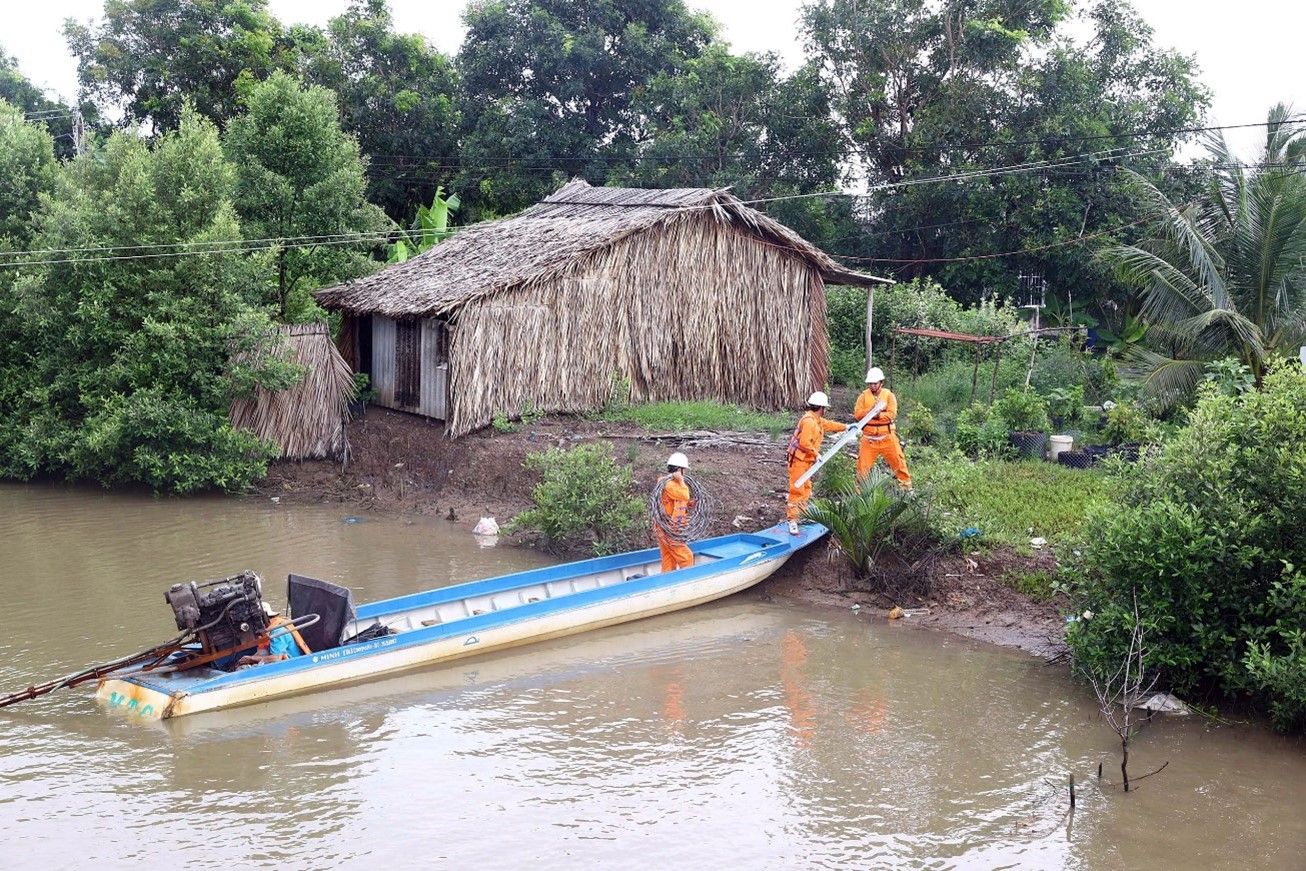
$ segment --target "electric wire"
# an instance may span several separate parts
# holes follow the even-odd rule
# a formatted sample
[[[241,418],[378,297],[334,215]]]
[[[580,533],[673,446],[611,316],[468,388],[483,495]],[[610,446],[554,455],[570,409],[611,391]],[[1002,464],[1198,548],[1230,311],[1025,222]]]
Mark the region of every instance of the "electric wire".
[[[685,517],[681,519],[674,518],[667,514],[662,503],[662,494],[671,478],[670,474],[661,476],[648,497],[649,510],[654,524],[668,539],[682,544],[705,537],[708,533],[717,507],[715,499],[699,480],[687,472],[682,472],[682,478],[690,493],[690,500]]]

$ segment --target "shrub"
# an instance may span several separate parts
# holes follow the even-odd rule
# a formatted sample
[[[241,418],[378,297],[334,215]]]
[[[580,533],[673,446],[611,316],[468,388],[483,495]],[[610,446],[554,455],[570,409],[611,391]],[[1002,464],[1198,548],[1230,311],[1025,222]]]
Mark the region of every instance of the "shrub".
[[[1015,316],[991,304],[972,314],[967,312],[937,283],[928,279],[915,279],[909,282],[876,289],[872,337],[878,355],[887,353],[894,341],[893,330],[897,327],[941,329],[956,332],[967,328],[965,318],[969,317],[970,328],[985,334],[1008,334]],[[852,386],[859,385],[864,374],[867,290],[860,288],[833,286],[827,289],[827,320],[833,373],[858,370],[852,379],[844,382]],[[923,369],[946,357],[948,344],[937,340],[912,336],[897,336],[896,351],[901,360],[919,360]]]
[[[1048,413],[1052,423],[1061,428],[1073,427],[1082,420],[1084,404],[1084,389],[1082,385],[1075,385],[1070,387],[1060,387],[1051,389],[1047,395],[1047,403]]]
[[[907,411],[903,428],[904,435],[911,443],[923,445],[933,444],[938,440],[939,431],[932,412],[930,408],[922,403],[916,403]]]
[[[856,486],[856,478],[855,459],[846,449],[830,459],[821,469],[814,482],[814,494],[819,497],[834,498]]]
[[[1204,380],[1214,385],[1221,394],[1232,397],[1247,392],[1255,387],[1255,379],[1251,369],[1235,358],[1225,358],[1207,363],[1204,368]]]
[[[1093,619],[1073,624],[1067,638],[1077,658],[1092,670],[1116,666],[1122,659],[1136,594],[1149,641],[1148,664],[1179,692],[1209,689],[1228,694],[1250,691],[1259,694],[1281,726],[1302,724],[1301,693],[1291,682],[1302,666],[1302,581],[1293,566],[1302,565],[1306,530],[1306,382],[1306,372],[1295,364],[1278,366],[1266,377],[1262,389],[1231,398],[1206,385],[1186,427],[1135,467],[1121,467],[1115,480],[1119,501],[1090,519],[1071,587],[1078,609],[1094,612]]]
[[[1138,404],[1131,402],[1121,402],[1110,408],[1106,414],[1106,422],[1102,430],[1102,437],[1111,445],[1150,443],[1157,440],[1159,433],[1156,424]]]
[[[1047,395],[1054,389],[1078,385],[1084,389],[1085,401],[1091,404],[1098,404],[1112,397],[1120,382],[1114,364],[1108,358],[1088,353],[1074,340],[1067,336],[1055,342],[1041,342],[1030,378],[1030,385],[1041,394]],[[1026,352],[1024,364],[1028,364],[1028,357]]]
[[[1009,427],[1004,417],[977,403],[959,413],[955,433],[955,444],[960,451],[968,456],[976,458],[982,457],[997,458],[1010,456],[1013,452],[1008,439]]]
[[[877,561],[887,548],[896,547],[904,559],[911,559],[933,538],[924,502],[898,486],[892,477],[873,470],[863,482],[844,487],[835,498],[816,498],[809,504],[803,516],[830,529],[831,547],[847,559],[857,577],[865,579],[874,569]]]
[[[863,348],[851,349],[832,346],[830,350],[830,368],[829,379],[832,384],[854,387],[861,386],[864,382],[866,357]]]
[[[1306,726],[1306,575],[1290,564],[1285,566],[1284,578],[1274,583],[1269,596],[1270,608],[1277,615],[1268,641],[1252,642],[1244,661],[1254,687],[1268,697],[1271,711],[1276,726],[1286,731]]]
[[[1032,390],[1023,390],[1014,389],[1006,391],[994,404],[992,412],[1001,416],[1012,432],[1046,432],[1050,427],[1046,401]]]
[[[617,465],[610,444],[597,442],[566,450],[554,448],[528,455],[524,468],[542,473],[543,479],[532,491],[533,507],[513,518],[505,528],[508,533],[530,530],[541,534],[551,549],[574,548],[588,543],[596,554],[612,553],[628,543],[634,530],[641,525],[644,513],[643,501],[632,495],[633,481],[630,467]]]

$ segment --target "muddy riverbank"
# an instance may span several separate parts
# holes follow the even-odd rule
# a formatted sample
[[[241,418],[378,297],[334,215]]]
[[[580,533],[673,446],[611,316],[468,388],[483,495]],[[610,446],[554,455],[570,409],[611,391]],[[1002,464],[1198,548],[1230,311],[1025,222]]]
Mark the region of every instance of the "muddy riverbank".
[[[536,477],[521,466],[529,453],[552,447],[571,447],[592,440],[610,440],[617,458],[632,465],[638,486],[652,485],[669,451],[682,448],[692,452],[695,470],[720,504],[711,534],[763,527],[782,520],[785,489],[782,441],[757,434],[739,435],[652,433],[630,424],[559,417],[543,418],[506,433],[490,429],[452,442],[444,437],[442,426],[433,420],[371,407],[365,417],[350,424],[351,457],[347,463],[320,461],[275,463],[253,498],[273,498],[285,504],[337,503],[354,510],[439,516],[469,531],[482,515],[504,521],[528,507]],[[891,596],[861,588],[841,564],[821,548],[806,552],[758,589],[764,597],[857,611],[868,619],[883,619],[892,606],[929,610],[895,621],[904,627],[934,628],[1051,658],[1063,651],[1063,626],[1056,601],[1035,601],[1000,580],[1016,571],[1052,568],[1055,559],[1046,551],[1027,557],[1004,550],[978,556],[949,555],[940,561],[930,594]]]

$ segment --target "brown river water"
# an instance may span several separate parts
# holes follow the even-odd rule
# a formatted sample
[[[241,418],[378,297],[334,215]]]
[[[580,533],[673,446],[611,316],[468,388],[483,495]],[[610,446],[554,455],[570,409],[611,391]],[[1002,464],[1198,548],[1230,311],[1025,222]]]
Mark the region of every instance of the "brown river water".
[[[1156,720],[1137,738],[1131,770],[1136,777],[1168,760],[1170,767],[1127,796],[1092,776],[1103,759],[1108,781],[1118,781],[1118,756],[1089,696],[1059,668],[1025,655],[845,613],[772,602],[747,592],[712,605],[369,684],[159,724],[134,722],[99,709],[88,686],[0,710],[0,836],[6,868],[198,867],[865,868],[1306,868],[1306,744],[1251,725],[1216,725],[1197,718]],[[164,640],[176,632],[162,594],[170,583],[255,569],[278,605],[288,570],[344,582],[364,601],[542,564],[542,555],[513,547],[480,548],[466,531],[438,519],[366,515],[355,523],[341,507],[285,507],[265,499],[161,499],[71,488],[0,484],[0,693]],[[1078,809],[1068,818],[1065,781],[1072,771],[1081,783]]]

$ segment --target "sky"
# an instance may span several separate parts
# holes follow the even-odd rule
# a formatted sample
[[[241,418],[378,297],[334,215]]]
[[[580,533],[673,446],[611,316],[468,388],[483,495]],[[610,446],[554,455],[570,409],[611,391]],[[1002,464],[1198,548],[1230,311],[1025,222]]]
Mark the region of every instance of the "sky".
[[[1197,56],[1203,83],[1214,92],[1208,123],[1223,125],[1262,122],[1273,102],[1286,102],[1306,114],[1306,75],[1301,74],[1301,35],[1306,32],[1306,4],[1298,0],[1241,0],[1234,15],[1226,0],[1134,0],[1134,5],[1155,30],[1155,43]],[[6,6],[0,31],[0,48],[18,58],[22,72],[39,85],[50,88],[67,98],[76,92],[76,70],[60,32],[64,18],[90,19],[102,12],[103,0],[49,0],[29,6],[13,0],[0,0]],[[802,61],[803,49],[796,24],[802,0],[686,0],[691,8],[710,12],[722,25],[724,38],[738,51],[774,51],[791,67]],[[399,30],[421,33],[444,52],[455,53],[462,39],[461,14],[468,0],[389,0]],[[283,21],[322,24],[345,8],[348,0],[269,0],[270,9]],[[1244,158],[1254,158],[1262,130],[1228,131],[1229,141]]]

